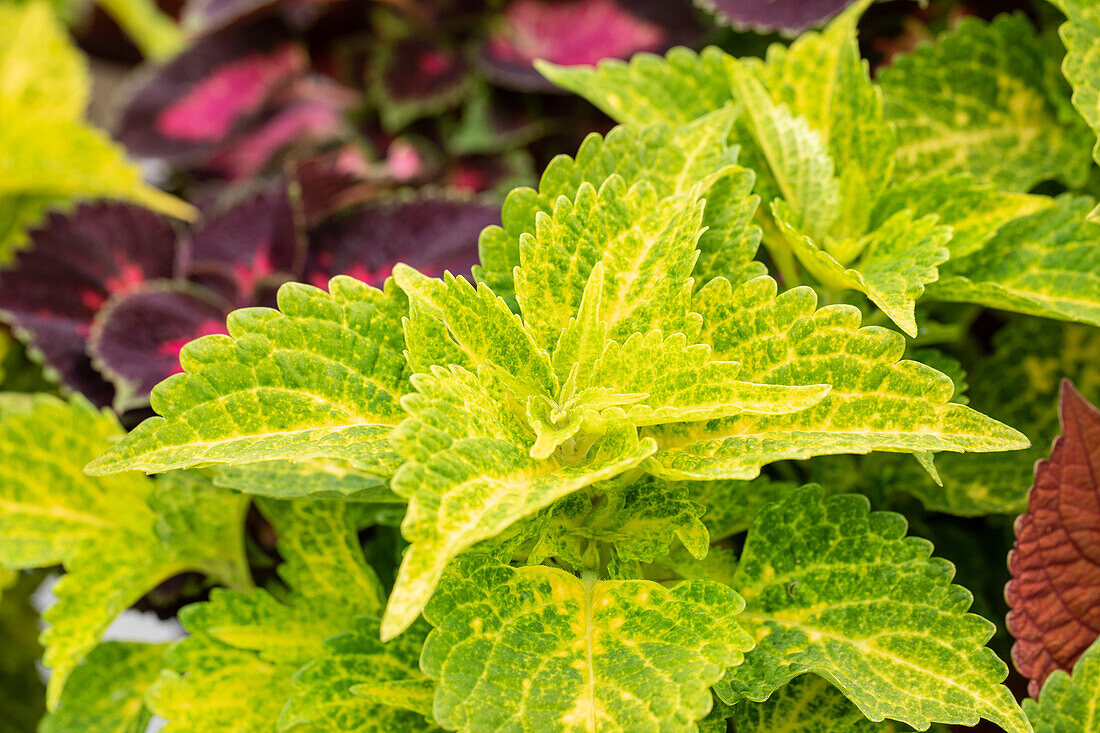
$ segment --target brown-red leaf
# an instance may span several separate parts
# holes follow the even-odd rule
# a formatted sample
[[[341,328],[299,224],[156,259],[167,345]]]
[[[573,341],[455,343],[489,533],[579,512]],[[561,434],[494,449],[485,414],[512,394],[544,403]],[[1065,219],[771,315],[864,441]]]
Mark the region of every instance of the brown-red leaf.
[[[1077,659],[1100,634],[1100,412],[1081,396],[1067,380],[1062,383],[1059,412],[1064,435],[1055,440],[1049,460],[1039,461],[1029,496],[1028,512],[1016,519],[1016,543],[1008,558],[1012,579],[1005,589],[1009,606],[1008,627],[1016,639],[1012,655],[1017,668],[1030,680],[1029,692],[1035,698],[1048,674],[1058,669],[1069,672]]]

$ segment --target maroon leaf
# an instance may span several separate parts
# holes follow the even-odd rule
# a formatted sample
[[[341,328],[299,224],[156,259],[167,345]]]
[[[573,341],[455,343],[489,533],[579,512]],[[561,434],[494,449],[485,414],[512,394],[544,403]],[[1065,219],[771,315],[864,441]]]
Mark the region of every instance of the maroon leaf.
[[[852,0],[696,0],[697,5],[716,14],[719,22],[741,30],[751,30],[762,33],[778,31],[787,35],[794,35],[804,30],[823,24],[850,4]]]
[[[337,149],[297,163],[294,169],[293,176],[297,183],[304,216],[307,225],[313,225],[331,213],[374,196],[380,187],[370,181],[371,163],[358,146],[350,144]]]
[[[160,281],[147,284],[132,292],[114,298],[97,314],[89,338],[89,350],[94,364],[115,386],[114,408],[120,412],[147,404],[148,395],[152,387],[172,374],[180,371],[179,352],[185,344],[203,335],[227,332],[225,322],[229,307],[207,291],[185,282]]]
[[[84,346],[94,317],[109,299],[135,290],[150,280],[173,277],[178,271],[176,233],[168,221],[144,209],[124,203],[84,204],[65,214],[52,213],[42,226],[29,232],[33,246],[20,252],[11,267],[0,274],[0,315],[43,361],[65,387],[81,392],[100,405],[111,399],[111,389],[93,370]]]
[[[293,28],[300,29],[308,28],[322,12],[324,5],[339,0],[190,0],[184,8],[183,17],[187,26],[198,29],[203,34],[250,22],[271,15],[276,15]]]
[[[283,182],[206,220],[187,240],[187,250],[191,260],[189,275],[192,280],[205,286],[237,306],[251,305],[259,301],[262,284],[274,276],[281,281],[299,271],[304,254],[304,244]]]
[[[1038,462],[1029,496],[1028,512],[1016,519],[1016,543],[1008,558],[1012,579],[1005,589],[1009,605],[1008,628],[1016,639],[1012,654],[1016,667],[1030,680],[1029,693],[1036,698],[1045,678],[1057,668],[1069,672],[1080,654],[1100,635],[1100,413],[1081,396],[1067,380],[1062,382],[1060,413],[1063,435],[1055,440],[1050,459]]]
[[[672,46],[693,43],[698,30],[693,20],[690,5],[676,0],[641,0],[627,4],[610,0],[516,0],[506,10],[493,34],[486,41],[479,56],[479,62],[485,74],[500,85],[523,90],[551,92],[557,89],[533,69],[532,62],[541,59],[564,65],[589,65],[608,57],[625,58],[642,51],[659,52]]]
[[[231,135],[259,117],[270,99],[305,73],[307,62],[305,51],[287,40],[287,34],[278,23],[264,22],[251,27],[222,32],[203,38],[157,71],[128,102],[122,116],[117,138],[137,155],[167,158],[177,163],[201,160],[212,151],[225,145]]]
[[[310,251],[306,269],[306,281],[323,287],[332,276],[346,274],[376,286],[381,285],[396,263],[405,262],[428,274],[441,275],[444,270],[467,275],[477,260],[477,241],[481,230],[490,225],[500,223],[499,204],[473,199],[455,199],[436,195],[431,197],[376,199],[330,217],[310,231]]]
[[[387,130],[395,131],[422,117],[431,116],[456,106],[464,99],[469,87],[470,78],[465,64],[454,49],[436,45],[419,36],[411,36],[386,44],[378,44],[371,63],[370,84],[371,96],[379,111],[383,125]]]
[[[331,141],[349,138],[352,132],[346,118],[347,111],[357,102],[359,96],[350,90],[320,77],[307,77],[296,82],[285,103],[266,117],[235,137],[231,143],[213,155],[205,167],[218,173],[230,180],[254,178],[288,150],[315,149]]]

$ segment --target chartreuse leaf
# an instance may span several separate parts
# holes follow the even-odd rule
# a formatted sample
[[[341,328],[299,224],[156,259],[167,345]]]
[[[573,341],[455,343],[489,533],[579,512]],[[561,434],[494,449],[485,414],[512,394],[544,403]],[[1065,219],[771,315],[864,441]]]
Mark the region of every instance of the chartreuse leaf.
[[[379,626],[376,618],[360,617],[349,630],[325,641],[323,653],[295,674],[293,681],[294,693],[279,718],[279,730],[391,732],[403,730],[428,731],[440,730],[431,723],[434,686],[420,671],[419,658],[426,629],[418,627],[384,645],[379,639]]]
[[[395,279],[411,300],[406,336],[417,392],[401,401],[412,416],[393,433],[394,445],[406,461],[393,480],[394,491],[410,500],[402,532],[411,545],[403,559],[382,626],[383,638],[392,638],[414,619],[427,601],[448,562],[460,552],[575,491],[635,467],[655,450],[651,439],[638,439],[638,426],[745,413],[779,413],[800,410],[821,400],[829,385],[759,385],[736,380],[738,365],[711,360],[709,346],[691,346],[682,331],[698,331],[698,317],[688,314],[693,243],[701,225],[692,197],[666,201],[672,213],[651,214],[648,205],[629,207],[607,217],[628,237],[593,235],[597,260],[586,273],[583,262],[570,258],[557,265],[559,270],[580,269],[584,284],[579,295],[561,287],[536,310],[529,309],[524,266],[517,270],[522,319],[483,283],[475,290],[463,278],[430,279],[403,265],[394,269]],[[669,227],[659,226],[648,239],[646,220],[652,217],[683,218],[688,235],[663,236]],[[614,176],[601,189],[610,207],[632,196]],[[558,316],[556,324],[539,316],[545,312],[565,314],[564,299],[577,317]],[[560,220],[544,216],[539,223],[541,237]],[[524,251],[537,258],[543,250],[528,241]],[[583,183],[577,201],[597,193]],[[554,348],[552,355],[540,346],[537,334]],[[613,329],[626,342],[609,341]],[[666,338],[659,329],[669,328],[676,334]],[[543,327],[528,328],[528,319]]]
[[[362,502],[403,503],[382,481],[352,467],[349,462],[336,459],[316,459],[297,463],[275,460],[226,467],[219,470],[214,480],[215,485],[254,495],[278,499],[316,498],[321,499],[344,498]]]
[[[963,257],[979,249],[1009,221],[1041,211],[1052,205],[1052,198],[1045,196],[1003,192],[963,174],[933,173],[927,176],[893,181],[876,203],[871,215],[870,231],[876,230],[901,211],[909,211],[915,220],[935,214],[938,225],[950,227],[951,233],[947,246],[953,259]]]
[[[167,379],[152,390],[151,405],[162,417],[151,417],[87,468],[95,475],[137,468],[151,473],[210,463],[237,465],[276,460],[295,462],[322,459],[345,461],[355,468],[379,478],[390,476],[400,461],[389,447],[388,432],[406,416],[398,400],[408,390],[401,327],[405,298],[392,284],[384,292],[342,275],[329,282],[330,293],[303,284],[285,284],[278,292],[279,309],[246,308],[229,315],[229,335],[211,335],[189,343],[181,352],[182,373]]]
[[[1036,733],[1076,733],[1080,731],[1095,730],[1100,723],[1100,641],[1096,641],[1076,662],[1071,675],[1061,670],[1052,673],[1044,685],[1037,701],[1029,699],[1024,701],[1024,707]]]
[[[512,568],[484,555],[463,555],[449,570],[424,615],[435,628],[427,638],[420,662],[428,675],[439,682],[434,707],[436,718],[447,729],[470,731],[510,729],[588,731],[689,730],[711,710],[710,687],[729,668],[739,663],[752,642],[736,620],[743,601],[729,588],[713,581],[686,581],[670,588],[644,580],[612,581],[576,576],[545,566]]]
[[[599,191],[612,176],[618,176],[628,190],[645,181],[652,187],[652,195],[661,201],[690,194],[695,198],[705,195],[712,202],[703,215],[703,223],[710,230],[701,235],[702,261],[713,273],[732,273],[747,268],[748,273],[759,273],[759,266],[750,263],[759,243],[759,230],[749,225],[758,200],[751,193],[753,174],[736,166],[737,148],[729,143],[729,134],[735,115],[735,110],[716,108],[710,113],[677,126],[650,124],[636,129],[617,127],[604,138],[590,134],[573,158],[558,155],[547,167],[536,190],[520,187],[509,194],[502,211],[502,226],[484,229],[479,242],[481,265],[474,274],[501,296],[511,295],[514,268],[521,264],[521,236],[535,235],[540,214],[555,215],[561,196],[575,205],[582,183]],[[528,250],[524,263],[528,285],[528,304],[537,303],[540,293],[538,286],[553,278],[552,287],[563,289],[572,307],[549,311],[544,315],[551,324],[573,315],[595,254],[592,247],[569,239],[552,244],[546,252]],[[565,225],[572,207],[559,214],[559,228]],[[586,220],[583,209],[570,219],[577,223]],[[561,267],[571,260],[577,260],[577,271]]]
[[[50,680],[50,703],[55,706],[66,679],[114,618],[162,581],[185,570],[203,571],[220,582],[244,584],[241,533],[246,502],[195,477],[175,476],[154,482],[134,473],[105,478],[85,477],[80,468],[123,432],[111,414],[97,411],[78,396],[69,403],[41,394],[19,408],[0,411],[0,506],[5,507],[0,520],[0,562],[9,567],[26,568],[63,563],[67,573],[54,588],[58,601],[44,614],[49,626],[43,634],[44,664],[53,670]]]
[[[263,508],[279,536],[279,550],[285,561],[278,572],[290,590],[282,601],[262,589],[246,592],[214,591],[209,602],[191,605],[182,610],[179,617],[192,635],[169,652],[167,670],[148,695],[154,712],[169,721],[173,731],[235,730],[266,731],[276,729],[282,711],[296,691],[291,681],[297,671],[314,660],[327,656],[324,640],[355,628],[357,616],[378,614],[382,600],[381,584],[365,561],[357,541],[350,503],[313,500],[304,502],[264,503]],[[375,715],[388,714],[380,706]]]
[[[1059,434],[1057,410],[1036,408],[1037,405],[1057,405],[1060,379],[1071,374],[1082,393],[1095,400],[1100,396],[1100,365],[1094,357],[1100,348],[1100,330],[1089,326],[1053,322],[1036,318],[1021,318],[1011,321],[994,336],[990,355],[977,362],[968,373],[970,405],[976,410],[1019,428],[1033,444],[1030,449],[1001,454],[938,454],[935,461],[944,485],[938,486],[908,460],[900,461],[884,455],[872,463],[864,459],[862,480],[890,490],[902,489],[916,495],[928,509],[964,516],[991,514],[1020,514],[1026,510],[1028,487],[1033,479],[1035,463],[1048,455],[1051,442]]]
[[[731,669],[716,691],[729,703],[739,695],[760,702],[785,683],[806,672],[815,672],[836,686],[871,720],[895,719],[923,729],[933,722],[974,725],[981,716],[1013,733],[1030,731],[1030,725],[1007,688],[1000,684],[1009,670],[984,644],[994,632],[994,624],[966,612],[973,598],[967,590],[950,584],[955,569],[946,561],[930,558],[930,542],[905,536],[906,522],[899,514],[869,511],[865,497],[854,495],[824,497],[822,490],[811,485],[762,510],[750,530],[732,586],[747,600],[741,619],[758,641],[742,665]]]
[[[889,730],[893,726],[872,722],[828,681],[816,674],[801,674],[776,691],[763,703],[744,701],[732,707],[732,716],[736,733],[872,733]]]
[[[410,500],[402,530],[410,545],[403,558],[382,625],[382,638],[391,639],[407,627],[423,609],[450,560],[474,543],[495,536],[516,521],[545,508],[558,499],[598,481],[612,478],[637,465],[656,448],[651,440],[639,440],[633,426],[623,426],[600,437],[586,453],[570,455],[561,452],[538,461],[529,455],[530,438],[521,438],[527,429],[503,402],[508,395],[486,389],[471,373],[455,365],[448,370],[437,367],[429,374],[414,375],[413,381],[419,393],[403,401],[412,416],[395,431],[394,442],[407,460],[393,480],[394,491]],[[464,405],[478,405],[480,409],[462,414]]]
[[[898,171],[905,177],[938,173],[966,173],[1004,190],[1026,191],[1042,180],[1056,178],[1074,187],[1084,184],[1089,162],[1081,152],[1088,144],[1088,131],[1083,125],[1062,117],[1048,90],[1048,70],[1053,61],[1044,42],[1024,15],[998,15],[991,23],[965,18],[953,31],[884,67],[878,79],[885,95],[887,117],[897,126],[900,144],[897,154]]]
[[[707,509],[701,518],[711,541],[715,542],[747,530],[758,512],[764,507],[798,488],[798,484],[791,481],[778,481],[766,476],[759,476],[751,480],[739,480],[725,479],[701,481],[684,481],[670,482],[670,485],[683,490],[693,503],[703,506]]]
[[[1062,69],[1073,88],[1072,102],[1098,137],[1093,149],[1093,157],[1100,162],[1100,9],[1087,0],[1059,0],[1055,3],[1066,15],[1068,20],[1059,29],[1067,50]]]
[[[830,392],[813,407],[782,415],[747,414],[703,422],[652,427],[645,433],[657,441],[659,450],[645,465],[647,471],[668,478],[681,479],[754,478],[766,462],[840,453],[947,451],[983,452],[1019,449],[1029,445],[1021,434],[964,406],[948,402],[954,390],[950,379],[927,366],[901,359],[906,344],[900,335],[880,328],[859,328],[860,313],[850,306],[832,306],[816,310],[816,295],[808,288],[796,288],[777,296],[777,284],[769,278],[757,278],[734,290],[728,282],[716,278],[699,292],[693,306],[704,318],[701,340],[712,345],[713,358],[738,362],[742,368],[739,378],[752,383],[794,385],[831,384]]]
[[[929,288],[929,297],[937,300],[976,303],[984,306],[1050,318],[1100,325],[1100,225],[1086,220],[1093,203],[1089,198],[1074,198],[1068,195],[1056,199],[1053,207],[1007,224],[981,248],[964,257],[953,258],[941,271],[941,279]]]
[[[690,122],[734,101],[727,75],[726,54],[716,47],[709,47],[698,53],[682,47],[675,47],[664,57],[648,53],[637,53],[628,61],[608,58],[596,65],[567,67],[539,61],[534,64],[544,76],[559,87],[585,98],[615,120],[624,124],[641,127],[660,122],[672,125],[680,125]]]
[[[526,564],[538,564],[551,557],[568,562],[577,568],[590,567],[598,558],[602,545],[611,548],[617,560],[623,562],[652,562],[669,554],[672,543],[678,540],[695,559],[702,559],[707,555],[710,541],[706,526],[700,521],[704,506],[691,500],[683,486],[647,476],[631,482],[602,485],[597,493],[577,492],[560,500],[546,512],[534,520],[529,531],[534,540],[527,554]]]
[[[6,5],[0,9],[0,115],[5,121],[0,130],[0,210],[18,210],[16,219],[27,224],[43,211],[47,203],[75,197],[111,197],[128,199],[177,217],[190,218],[194,213],[191,206],[142,182],[140,170],[126,160],[125,153],[104,134],[81,121],[91,86],[85,62],[45,1]],[[10,243],[19,243],[19,235],[4,237]]]
[[[946,244],[951,238],[951,229],[937,225],[937,217],[929,216],[915,220],[907,209],[887,219],[880,228],[868,234],[858,243],[862,254],[852,268],[848,268],[804,234],[796,214],[789,209],[784,200],[772,203],[772,211],[780,230],[803,266],[825,285],[840,289],[853,289],[864,293],[892,320],[910,336],[916,336],[915,302],[924,293],[925,285],[936,280],[938,276],[937,266],[947,261],[950,255]]]
[[[150,718],[150,712],[144,702],[145,693],[158,677],[161,672],[167,645],[115,642],[107,642],[97,646],[74,671],[64,690],[56,710],[41,721],[38,728],[39,733],[84,733],[91,731],[106,733],[144,733]]]
[[[837,237],[857,236],[867,230],[871,207],[890,181],[896,144],[894,129],[885,121],[881,91],[870,81],[867,63],[860,56],[856,28],[859,18],[870,4],[870,0],[861,0],[851,5],[822,31],[803,34],[788,47],[780,44],[770,46],[764,63],[751,65],[779,105],[785,105],[792,113],[805,120],[819,136],[836,168],[839,210],[828,215],[835,218],[830,231]],[[816,221],[805,208],[795,207],[812,227],[824,230],[825,225]]]

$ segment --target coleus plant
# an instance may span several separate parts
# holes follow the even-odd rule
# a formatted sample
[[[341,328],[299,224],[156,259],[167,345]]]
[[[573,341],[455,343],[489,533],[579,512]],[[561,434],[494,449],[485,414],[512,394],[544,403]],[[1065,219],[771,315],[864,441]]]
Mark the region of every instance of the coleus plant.
[[[278,290],[277,308],[247,307],[230,313],[224,333],[198,338],[179,350],[180,372],[152,389],[154,416],[126,435],[112,414],[78,397],[6,395],[0,403],[0,565],[15,569],[65,565],[43,640],[50,676],[48,730],[139,730],[154,712],[176,730],[727,730],[869,728],[888,718],[914,727],[988,720],[1008,731],[1059,730],[1024,714],[1003,682],[1008,669],[987,646],[994,624],[969,612],[972,595],[952,582],[954,570],[894,512],[872,510],[864,497],[761,473],[768,465],[816,467],[828,455],[893,453],[937,476],[933,455],[1025,449],[1026,436],[964,404],[957,364],[935,359],[957,378],[906,357],[906,332],[948,330],[924,310],[934,297],[1095,325],[1097,236],[1086,197],[1052,198],[1023,192],[1040,179],[1081,182],[1075,162],[1023,141],[1007,169],[974,138],[952,134],[957,115],[933,117],[924,133],[900,125],[886,75],[873,83],[855,45],[858,2],[827,27],[753,62],[712,50],[546,74],[592,98],[625,123],[550,163],[537,188],[516,189],[481,239],[477,282],[399,264],[382,283],[388,260],[346,277],[335,253]],[[179,612],[189,637],[173,646],[98,641],[115,616],[159,583],[188,570],[224,587]],[[1022,76],[1014,95],[979,98],[973,110],[1003,121],[1006,113],[1070,138],[1083,130],[1050,78],[983,52],[998,78]],[[919,76],[963,60],[969,44],[1031,54],[1020,18],[967,25],[896,72]],[[1051,719],[1093,687],[1095,653],[1078,660],[1072,683],[1057,674],[1038,704]],[[276,578],[253,577],[257,513],[279,538]],[[949,158],[907,158],[905,135],[924,135]],[[256,262],[248,248],[225,252],[227,269]],[[216,268],[188,276],[216,292]],[[778,280],[755,257],[761,240]]]

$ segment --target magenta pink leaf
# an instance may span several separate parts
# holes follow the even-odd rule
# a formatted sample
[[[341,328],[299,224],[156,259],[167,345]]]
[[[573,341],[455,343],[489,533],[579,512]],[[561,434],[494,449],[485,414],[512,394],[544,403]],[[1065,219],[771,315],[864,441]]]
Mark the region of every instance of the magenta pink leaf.
[[[375,199],[329,217],[310,231],[310,251],[306,269],[306,281],[322,287],[334,275],[345,274],[378,286],[388,277],[394,265],[402,261],[430,275],[441,275],[445,270],[467,275],[478,259],[477,242],[480,232],[487,226],[500,223],[499,205],[494,202],[438,196],[409,198]]]
[[[844,9],[854,0],[696,0],[697,5],[715,14],[719,22],[741,30],[751,30],[762,33],[780,32],[786,35],[794,35],[806,29],[821,25]]]
[[[296,81],[286,97],[287,101],[233,139],[231,143],[212,155],[204,167],[220,174],[229,180],[248,179],[254,178],[292,150],[313,150],[333,141],[339,141],[352,137],[352,130],[346,118],[347,111],[357,102],[357,95],[348,89],[321,77],[307,77]]]
[[[485,74],[500,85],[523,90],[554,91],[554,87],[533,69],[532,62],[540,58],[561,65],[591,65],[607,57],[626,58],[638,52],[660,52],[674,45],[687,45],[693,42],[698,32],[690,6],[679,0],[643,0],[629,3],[612,0],[517,0],[508,6],[497,27],[486,41],[478,58]]]
[[[55,213],[30,233],[32,246],[20,252],[11,267],[0,274],[0,315],[56,375],[63,386],[81,392],[100,405],[110,400],[111,388],[93,371],[84,345],[95,315],[112,296],[119,296],[139,288],[148,281],[177,276],[179,266],[175,232],[171,224],[148,210],[124,203],[84,204],[65,214]]]
[[[266,22],[244,29],[234,29],[202,38],[155,73],[128,102],[123,112],[117,138],[137,155],[166,158],[177,163],[201,160],[212,151],[226,144],[229,136],[260,117],[270,99],[305,73],[307,62],[304,50],[289,41],[286,33],[279,24]]]
[[[1029,496],[1028,512],[1016,520],[1016,543],[1008,558],[1012,579],[1005,589],[1009,605],[1008,628],[1016,639],[1012,655],[1016,666],[1030,681],[1029,692],[1035,698],[1048,674],[1059,669],[1069,672],[1077,658],[1100,636],[1100,413],[1076,391],[1068,381],[1063,381],[1059,412],[1064,435],[1055,440],[1049,460],[1038,462]]]
[[[185,344],[201,336],[216,333],[226,333],[226,316],[230,308],[206,290],[182,281],[159,281],[149,283],[134,291],[114,298],[96,316],[88,342],[93,365],[115,385],[114,408],[120,412],[147,404],[148,395],[153,386],[172,374],[180,371],[179,352]]]

